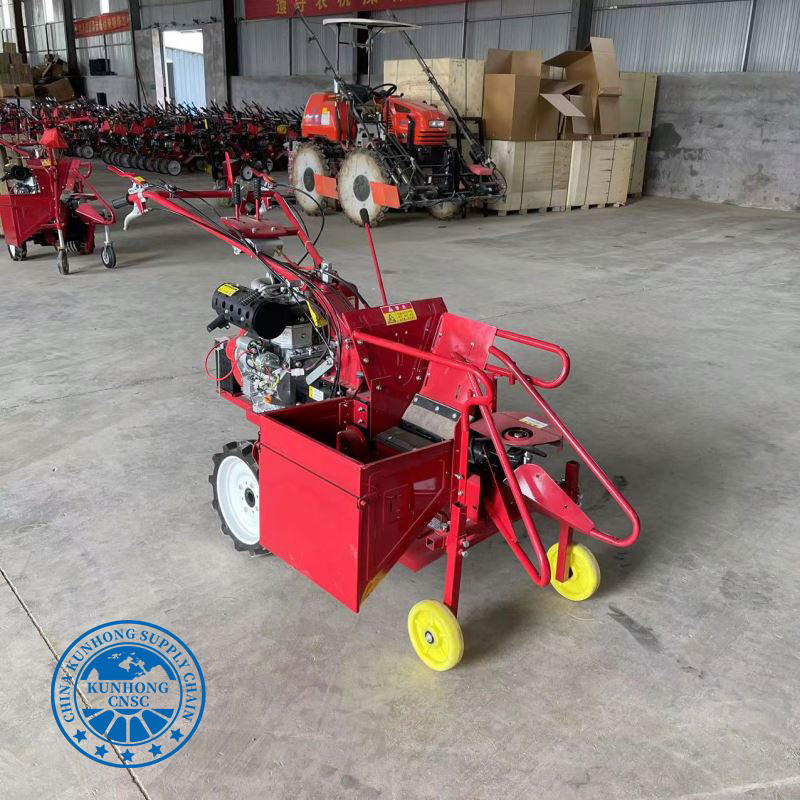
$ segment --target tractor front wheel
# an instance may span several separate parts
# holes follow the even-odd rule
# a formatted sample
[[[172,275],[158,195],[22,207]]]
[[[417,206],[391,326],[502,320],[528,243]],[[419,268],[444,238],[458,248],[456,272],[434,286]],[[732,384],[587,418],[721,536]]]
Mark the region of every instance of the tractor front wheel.
[[[362,227],[361,210],[367,211],[370,226],[374,227],[382,221],[388,209],[376,201],[372,188],[372,183],[387,184],[391,181],[374,153],[364,149],[353,149],[344,159],[337,178],[337,190],[341,206],[350,221]]]
[[[222,452],[213,456],[214,469],[209,479],[213,489],[213,500],[212,505],[219,515],[223,533],[231,538],[237,550],[258,553],[266,552],[260,544],[259,501],[259,476],[258,465],[253,455],[253,446],[251,442],[232,442],[225,445]]]
[[[448,220],[456,218],[463,212],[464,206],[463,202],[453,201],[442,201],[432,206],[428,207],[428,211],[435,219],[442,220]]]
[[[323,214],[330,202],[316,190],[315,174],[327,177],[331,174],[328,162],[320,148],[309,142],[300,145],[294,153],[290,178],[290,183],[295,192],[295,196],[297,204],[303,212],[309,215],[318,215]]]

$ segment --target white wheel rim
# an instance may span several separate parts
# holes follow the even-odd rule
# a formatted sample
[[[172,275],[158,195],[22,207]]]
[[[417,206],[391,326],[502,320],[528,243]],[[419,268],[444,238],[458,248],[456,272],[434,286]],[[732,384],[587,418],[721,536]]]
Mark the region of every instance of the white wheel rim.
[[[337,188],[341,205],[343,209],[354,222],[360,224],[360,212],[362,208],[367,210],[371,221],[375,220],[383,210],[383,206],[377,203],[374,198],[369,183],[385,183],[385,177],[375,157],[367,151],[356,151],[352,152],[344,162],[337,178]]]
[[[246,545],[254,545],[259,543],[259,489],[257,479],[250,467],[238,456],[228,456],[221,463],[218,470],[216,480],[217,495],[220,512],[226,524],[235,538]]]
[[[314,185],[309,186],[306,177],[307,170],[314,174],[327,175],[326,166],[317,150],[310,148],[299,148],[293,162],[293,177],[292,184],[294,188],[298,189],[296,196],[297,204],[308,213],[319,213],[319,207],[317,203],[324,205],[325,200],[317,191]]]

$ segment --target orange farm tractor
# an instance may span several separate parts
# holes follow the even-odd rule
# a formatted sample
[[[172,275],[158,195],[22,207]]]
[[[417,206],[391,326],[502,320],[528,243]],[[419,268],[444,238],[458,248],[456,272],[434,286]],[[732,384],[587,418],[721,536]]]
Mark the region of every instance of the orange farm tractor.
[[[309,32],[309,41],[316,43],[334,79],[333,91],[313,93],[308,99],[302,121],[301,136],[294,142],[290,180],[300,207],[308,214],[318,214],[336,200],[351,221],[362,226],[364,210],[371,226],[380,222],[389,209],[425,209],[438,219],[456,218],[472,200],[500,198],[505,192],[505,181],[446,94],[406,31],[420,27],[388,19],[328,18],[321,24],[336,27],[338,44],[342,44],[341,27],[350,28],[352,47],[365,50],[370,64],[373,43],[378,36],[394,31],[404,37],[447,113],[430,104],[398,96],[396,84],[366,85],[346,83],[323,49],[321,43],[303,16],[297,15]],[[467,155],[450,143],[449,120],[453,121],[459,141],[466,142]]]

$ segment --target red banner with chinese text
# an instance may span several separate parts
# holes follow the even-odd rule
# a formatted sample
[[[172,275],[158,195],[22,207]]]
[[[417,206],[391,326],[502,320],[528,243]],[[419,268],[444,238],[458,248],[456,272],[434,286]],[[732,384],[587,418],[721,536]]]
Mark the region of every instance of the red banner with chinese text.
[[[296,7],[306,16],[334,16],[353,13],[449,4],[464,2],[464,0],[244,0],[244,17],[249,20],[271,18],[284,18],[292,16]]]
[[[130,17],[128,11],[117,11],[80,19],[74,21],[75,38],[83,38],[111,34],[130,30]]]

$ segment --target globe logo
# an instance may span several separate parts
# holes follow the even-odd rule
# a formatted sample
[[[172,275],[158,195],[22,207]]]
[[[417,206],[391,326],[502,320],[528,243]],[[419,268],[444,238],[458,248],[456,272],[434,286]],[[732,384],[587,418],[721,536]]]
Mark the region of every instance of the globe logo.
[[[205,692],[202,670],[186,644],[162,627],[138,621],[117,621],[93,628],[74,641],[60,659],[53,677],[51,696],[54,715],[63,734],[74,747],[93,760],[116,767],[145,766],[171,756],[189,740],[199,723],[204,708]]]

